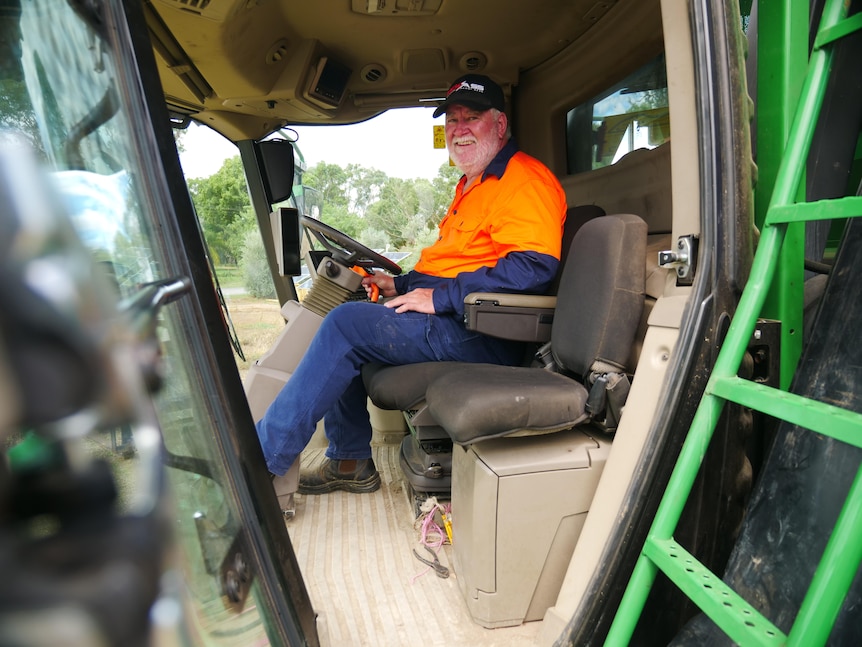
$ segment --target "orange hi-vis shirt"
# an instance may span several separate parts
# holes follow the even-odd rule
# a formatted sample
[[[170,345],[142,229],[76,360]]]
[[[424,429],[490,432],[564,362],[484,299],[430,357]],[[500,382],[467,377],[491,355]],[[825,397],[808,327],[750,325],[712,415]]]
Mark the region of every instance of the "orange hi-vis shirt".
[[[461,179],[447,214],[440,224],[438,241],[423,250],[414,270],[432,276],[452,278],[463,272],[471,272],[483,267],[493,267],[511,252],[536,252],[560,259],[562,234],[566,211],[565,194],[558,180],[543,163],[518,150],[507,159],[495,159],[480,180],[465,190],[466,176]],[[494,161],[503,168],[494,168]]]

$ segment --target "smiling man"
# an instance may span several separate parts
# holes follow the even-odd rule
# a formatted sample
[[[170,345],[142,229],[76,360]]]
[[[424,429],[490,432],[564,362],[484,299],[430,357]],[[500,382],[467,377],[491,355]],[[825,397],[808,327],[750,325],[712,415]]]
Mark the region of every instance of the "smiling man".
[[[523,356],[524,345],[467,330],[463,321],[465,296],[472,292],[545,293],[557,273],[566,208],[565,195],[556,177],[542,163],[518,150],[509,135],[503,90],[492,79],[481,75],[467,75],[455,81],[434,116],[446,113],[446,142],[452,160],[464,174],[445,218],[441,222],[437,241],[423,250],[414,270],[396,278],[381,272],[362,279],[368,293],[375,284],[387,300],[382,304],[349,302],[336,307],[324,319],[305,356],[256,427],[280,501],[288,500],[279,480],[307,444],[322,417],[329,444],[325,461],[316,471],[300,474],[299,493],[315,494],[338,490],[361,493],[376,491],[381,480],[371,457],[370,443],[372,432],[366,406],[367,396],[360,374],[363,365],[371,362],[398,365],[430,361],[462,361],[517,365]]]
[[[445,133],[448,151],[453,162],[464,175],[457,186],[454,199],[441,223],[437,241],[423,252],[412,273],[393,279],[381,273],[363,280],[366,285],[377,283],[383,296],[400,295],[385,304],[399,312],[416,311],[430,314],[463,313],[463,298],[471,292],[511,292],[544,293],[557,271],[562,227],[565,217],[565,197],[557,179],[544,164],[518,150],[510,137],[503,90],[487,76],[470,74],[457,79],[448,91],[446,99],[434,112],[434,118],[446,113]],[[422,287],[426,281],[434,284],[432,300],[431,288]],[[451,282],[440,283],[439,277],[455,279]]]

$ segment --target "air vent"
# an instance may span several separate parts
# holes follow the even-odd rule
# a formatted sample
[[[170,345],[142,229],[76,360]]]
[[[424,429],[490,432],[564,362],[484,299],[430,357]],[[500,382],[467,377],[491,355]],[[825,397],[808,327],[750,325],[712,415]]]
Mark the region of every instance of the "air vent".
[[[185,9],[194,11],[198,13],[202,13],[210,3],[210,0],[175,0],[174,4],[175,4]]]
[[[271,65],[279,63],[285,59],[288,53],[288,49],[289,42],[285,39],[280,39],[267,52],[265,60],[267,65]]]
[[[386,68],[379,64],[370,64],[361,69],[360,76],[364,82],[375,83],[385,80],[387,76]]]
[[[354,12],[374,16],[424,16],[436,14],[439,10],[443,0],[351,0],[351,7]]]
[[[459,62],[460,69],[466,72],[476,72],[484,69],[487,65],[487,58],[482,52],[471,52],[462,56]]]

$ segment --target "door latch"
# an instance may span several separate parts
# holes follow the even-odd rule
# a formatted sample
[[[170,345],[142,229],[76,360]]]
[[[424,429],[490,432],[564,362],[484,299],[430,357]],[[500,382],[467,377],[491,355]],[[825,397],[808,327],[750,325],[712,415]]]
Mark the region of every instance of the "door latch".
[[[679,283],[689,285],[693,282],[694,274],[696,269],[697,251],[697,238],[693,235],[682,236],[677,240],[676,249],[672,250],[660,251],[658,255],[658,266],[665,268],[674,268],[676,272]]]

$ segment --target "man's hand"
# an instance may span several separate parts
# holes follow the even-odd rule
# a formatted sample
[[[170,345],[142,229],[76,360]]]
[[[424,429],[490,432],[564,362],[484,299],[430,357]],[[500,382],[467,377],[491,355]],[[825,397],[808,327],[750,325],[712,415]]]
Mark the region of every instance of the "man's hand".
[[[395,287],[394,280],[392,276],[382,272],[378,272],[374,274],[366,276],[362,280],[362,285],[365,289],[369,297],[371,297],[372,289],[372,284],[378,287],[380,296],[389,297],[397,294]]]
[[[397,314],[412,311],[428,314],[435,314],[432,295],[434,290],[430,288],[417,288],[405,294],[396,297],[384,303],[387,308],[395,308]]]

